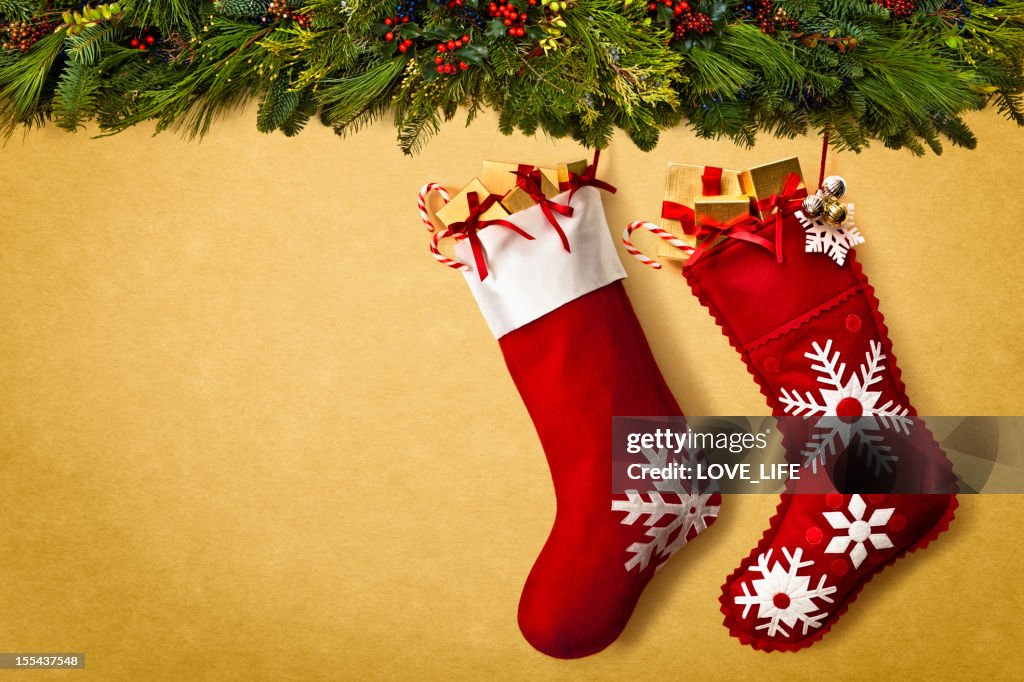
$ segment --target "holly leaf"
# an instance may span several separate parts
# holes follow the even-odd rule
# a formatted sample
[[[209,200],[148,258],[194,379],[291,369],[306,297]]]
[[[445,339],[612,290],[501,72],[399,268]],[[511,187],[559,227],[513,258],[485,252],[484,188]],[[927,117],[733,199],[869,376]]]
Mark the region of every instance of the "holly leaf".
[[[708,13],[713,23],[717,24],[722,20],[726,13],[727,9],[727,3],[722,0],[715,0],[711,8]]]
[[[505,36],[507,32],[506,27],[500,19],[494,19],[487,24],[487,29],[485,33],[485,36],[492,39],[500,38]]]
[[[458,49],[454,53],[458,58],[467,63],[477,66],[483,65],[488,56],[488,51],[486,46],[471,44]]]

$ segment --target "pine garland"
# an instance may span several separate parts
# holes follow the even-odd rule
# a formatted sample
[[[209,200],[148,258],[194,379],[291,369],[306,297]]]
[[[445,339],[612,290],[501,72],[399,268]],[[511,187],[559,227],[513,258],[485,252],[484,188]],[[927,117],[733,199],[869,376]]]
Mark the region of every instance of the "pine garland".
[[[190,136],[204,135],[220,114],[256,99],[258,130],[295,135],[315,116],[342,136],[387,115],[393,116],[401,148],[413,154],[446,122],[464,111],[470,121],[485,107],[498,111],[500,131],[573,138],[590,147],[605,147],[618,128],[644,150],[655,147],[660,131],[684,123],[699,136],[753,145],[759,132],[784,137],[827,131],[835,148],[860,151],[876,140],[888,147],[941,153],[942,141],[973,148],[976,140],[961,116],[991,104],[1006,117],[1024,126],[1024,0],[495,0],[405,0],[385,2],[354,0],[221,0],[205,4],[180,0],[125,0],[109,3],[44,0],[0,0],[0,134],[50,121],[71,132],[94,120],[108,135],[147,120]]]

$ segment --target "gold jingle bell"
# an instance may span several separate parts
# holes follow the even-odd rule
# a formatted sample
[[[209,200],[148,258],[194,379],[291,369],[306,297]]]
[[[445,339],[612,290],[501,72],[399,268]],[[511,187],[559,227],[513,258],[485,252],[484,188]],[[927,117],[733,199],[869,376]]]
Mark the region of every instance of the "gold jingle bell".
[[[823,217],[826,222],[832,225],[837,226],[841,225],[847,218],[848,214],[847,207],[843,204],[836,201],[830,201],[825,207]]]

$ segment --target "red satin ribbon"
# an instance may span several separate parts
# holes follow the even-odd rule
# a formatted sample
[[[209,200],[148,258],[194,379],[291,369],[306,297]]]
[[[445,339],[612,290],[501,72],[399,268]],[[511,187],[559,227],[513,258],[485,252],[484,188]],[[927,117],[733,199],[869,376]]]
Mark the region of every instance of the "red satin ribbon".
[[[497,225],[511,229],[520,236],[528,240],[535,239],[516,225],[504,219],[480,220],[481,216],[498,200],[497,195],[490,194],[480,203],[477,192],[468,192],[467,199],[469,210],[469,214],[466,220],[453,223],[447,226],[452,233],[465,234],[470,243],[479,278],[482,282],[488,275],[488,271],[483,247],[478,234],[479,230],[492,225]]]
[[[723,169],[719,167],[706,166],[702,178],[702,194],[705,196],[722,196],[721,185],[721,181]]]
[[[597,179],[596,174],[600,157],[600,150],[596,150],[594,156],[592,163],[585,169],[583,174],[579,175],[569,171],[569,184],[570,188],[567,202],[571,202],[574,195],[579,189],[585,186],[592,186],[613,194],[617,192],[618,189],[606,182]]]
[[[691,265],[699,259],[714,243],[719,236],[745,241],[767,250],[771,253],[776,254],[776,249],[770,241],[752,233],[763,224],[759,219],[748,214],[736,217],[725,224],[711,219],[705,216],[700,217],[700,226],[697,232],[697,237],[700,243],[686,262],[687,266]]]
[[[807,194],[806,189],[797,189],[801,178],[796,174],[791,172],[787,177],[780,193],[756,202],[756,207],[763,213],[767,214],[769,218],[762,220],[750,215],[742,215],[724,224],[701,216],[697,237],[700,243],[686,262],[685,267],[691,266],[711,247],[719,236],[745,241],[765,249],[774,255],[779,263],[783,262],[782,238],[783,218],[799,209],[800,203]],[[774,220],[775,226],[774,243],[753,233],[767,223]]]
[[[571,218],[574,212],[573,207],[555,202],[545,196],[542,189],[542,178],[541,171],[531,166],[520,165],[518,170],[515,174],[517,178],[517,186],[527,192],[534,201],[538,204],[549,223],[554,229],[558,235],[566,252],[570,252],[570,247],[568,239],[554,213]]]
[[[513,172],[517,179],[515,185],[521,188],[527,189],[524,178],[535,168],[533,166],[526,164],[518,164],[518,170]]]
[[[797,189],[802,179],[795,173],[789,173],[780,192],[757,202],[757,207],[762,214],[775,219],[775,246],[778,262],[783,263],[782,242],[783,218],[794,213],[799,210],[802,199],[808,195],[806,189]]]
[[[687,235],[691,235],[695,234],[696,226],[696,216],[693,209],[685,205],[665,200],[663,203],[661,216],[666,219],[676,220],[681,223],[683,231]]]

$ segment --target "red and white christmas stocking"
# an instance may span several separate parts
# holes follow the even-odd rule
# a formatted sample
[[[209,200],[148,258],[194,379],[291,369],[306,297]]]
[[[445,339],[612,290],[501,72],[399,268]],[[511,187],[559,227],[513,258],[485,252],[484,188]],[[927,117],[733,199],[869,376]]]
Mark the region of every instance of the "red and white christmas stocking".
[[[518,610],[519,627],[530,644],[547,655],[562,658],[583,657],[602,650],[620,635],[653,572],[683,545],[716,520],[719,507],[718,495],[663,495],[664,513],[657,520],[631,510],[625,496],[612,495],[612,417],[618,415],[682,415],[663,379],[622,284],[625,274],[609,233],[599,191],[595,186],[581,186],[572,196],[565,192],[553,200],[571,205],[572,216],[557,215],[558,229],[553,226],[551,212],[535,206],[478,230],[463,223],[456,229],[456,261],[446,263],[464,269],[466,281],[501,349],[508,368],[533,421],[547,457],[557,500],[557,511],[550,534],[525,583]],[[476,264],[481,256],[486,259],[487,276],[482,279]]]
[[[782,428],[788,457],[817,469],[835,465],[829,458],[847,457],[846,469],[864,468],[863,481],[905,465],[930,482],[925,491],[951,491],[948,460],[916,414],[908,398],[874,292],[850,248],[862,240],[848,218],[842,229],[796,214],[800,198],[778,197],[768,203],[782,207],[768,220],[744,219],[713,227],[684,266],[683,273],[694,294],[708,308],[753,375],[774,414],[799,416],[802,428]],[[957,504],[953,494],[877,494],[865,488],[863,494],[786,494],[760,543],[726,581],[720,603],[731,634],[758,649],[794,651],[812,644],[826,633],[875,574],[911,551],[922,548],[948,527]],[[880,445],[886,428],[903,434],[900,442],[917,444],[912,452]],[[901,456],[918,459],[914,463],[898,461]]]

